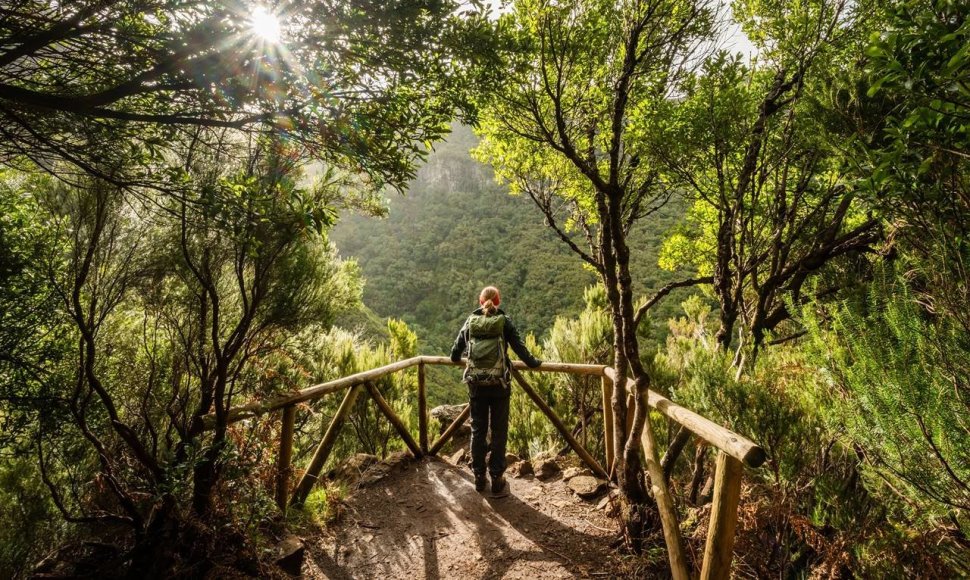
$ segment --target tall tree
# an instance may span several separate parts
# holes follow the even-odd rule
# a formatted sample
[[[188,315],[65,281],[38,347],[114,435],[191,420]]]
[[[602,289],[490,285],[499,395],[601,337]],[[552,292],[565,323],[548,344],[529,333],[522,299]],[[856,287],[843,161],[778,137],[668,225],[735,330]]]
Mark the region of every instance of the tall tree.
[[[870,36],[859,94],[845,104],[851,120],[869,121],[866,141],[855,150],[868,201],[884,215],[893,252],[864,300],[828,312],[828,323],[815,330],[815,345],[836,378],[832,394],[842,425],[869,469],[878,476],[873,489],[887,498],[892,514],[909,527],[915,523],[939,535],[937,546],[959,576],[970,571],[970,451],[966,418],[970,409],[970,312],[970,188],[970,142],[967,137],[970,102],[970,27],[961,2],[915,0],[891,4],[881,29]]]
[[[636,222],[652,215],[672,193],[644,147],[642,136],[652,125],[657,102],[667,98],[680,77],[693,66],[700,46],[710,36],[715,13],[711,2],[686,0],[578,1],[553,2],[528,0],[515,3],[503,23],[520,44],[505,72],[507,76],[488,99],[480,131],[484,139],[479,153],[515,191],[527,193],[546,217],[546,223],[599,277],[605,287],[613,327],[613,363],[619,374],[612,401],[618,477],[622,491],[626,532],[637,550],[648,515],[646,508],[647,495],[639,457],[641,433],[647,429],[645,395],[651,381],[643,365],[636,332],[635,289],[630,269],[629,231]],[[631,429],[626,429],[628,370],[635,380],[635,420]]]
[[[761,25],[748,27],[762,51],[755,66],[744,65],[740,58],[721,53],[708,60],[701,72],[681,85],[683,100],[667,103],[669,110],[652,150],[673,180],[683,186],[694,203],[682,232],[669,240],[666,259],[671,267],[691,265],[712,278],[714,293],[720,305],[717,341],[726,350],[737,332],[753,358],[764,343],[767,335],[790,317],[789,305],[837,292],[849,277],[829,279],[822,288],[814,289],[810,278],[826,271],[836,259],[868,252],[879,236],[879,221],[867,213],[853,186],[853,166],[845,157],[847,135],[824,106],[832,67],[838,68],[840,56],[858,44],[857,13],[849,13],[846,2],[822,0],[787,8],[758,2],[736,2],[734,11]]]
[[[162,0],[82,0],[75,2],[26,1],[3,5],[0,15],[0,163],[15,164],[25,158],[46,168],[59,159],[114,185],[174,186],[151,164],[175,141],[201,139],[194,127],[229,128],[248,132],[281,131],[315,158],[362,176],[361,183],[403,185],[426,150],[425,144],[442,137],[456,109],[467,111],[462,94],[469,62],[487,53],[489,26],[483,12],[451,2],[404,0],[390,2],[317,0],[284,4],[273,14],[236,1]],[[220,147],[220,141],[208,139],[197,143]]]
[[[189,506],[198,515],[211,515],[232,444],[228,428],[228,411],[239,397],[258,397],[272,392],[274,382],[260,380],[260,361],[282,348],[286,336],[311,324],[329,324],[336,310],[359,299],[359,286],[346,282],[324,235],[333,220],[334,185],[325,181],[317,189],[297,186],[296,155],[278,140],[261,139],[246,153],[225,158],[194,157],[190,164],[194,179],[178,197],[160,194],[150,198],[119,193],[117,186],[90,179],[83,188],[41,179],[20,181],[18,189],[8,187],[35,216],[46,215],[51,243],[25,274],[49,279],[47,287],[58,300],[48,319],[35,332],[75,343],[50,361],[26,351],[2,368],[35,372],[25,387],[5,378],[0,384],[4,413],[18,424],[33,420],[21,433],[34,439],[42,477],[63,517],[70,522],[120,525],[132,531],[133,549],[128,556],[135,570],[162,564],[159,553],[181,549],[168,532],[179,529],[181,506]],[[233,164],[239,156],[250,159],[247,166]]]

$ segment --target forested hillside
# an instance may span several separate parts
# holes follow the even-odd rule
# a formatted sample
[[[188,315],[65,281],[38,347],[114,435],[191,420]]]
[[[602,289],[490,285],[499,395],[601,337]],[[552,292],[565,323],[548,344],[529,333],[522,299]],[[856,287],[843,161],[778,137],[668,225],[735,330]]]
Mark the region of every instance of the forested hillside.
[[[466,315],[477,306],[477,292],[486,285],[497,285],[503,293],[503,305],[523,332],[529,332],[540,338],[551,329],[556,316],[576,316],[583,308],[583,292],[596,278],[544,224],[544,217],[527,196],[511,196],[507,187],[496,182],[490,168],[473,159],[469,151],[479,143],[469,127],[456,126],[445,142],[439,143],[404,195],[388,194],[386,218],[350,214],[342,217],[330,235],[341,256],[358,261],[364,280],[363,303],[379,316],[403,319],[417,332],[424,354],[447,354]],[[676,198],[651,223],[642,225],[633,235],[634,282],[644,295],[672,280],[675,274],[658,267],[658,256],[664,237],[670,234],[683,210],[683,202]],[[678,293],[656,311],[649,335],[660,341],[666,334],[666,320],[678,312]]]

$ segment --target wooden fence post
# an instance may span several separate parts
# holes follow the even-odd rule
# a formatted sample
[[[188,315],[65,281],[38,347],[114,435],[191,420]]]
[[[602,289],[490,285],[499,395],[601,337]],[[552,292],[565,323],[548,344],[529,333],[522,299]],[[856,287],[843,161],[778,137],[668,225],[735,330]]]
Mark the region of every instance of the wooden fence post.
[[[650,479],[651,488],[660,514],[672,577],[676,580],[689,580],[690,576],[687,562],[683,550],[677,513],[673,500],[669,492],[660,462],[655,435],[649,416],[649,409],[647,409],[641,439]]]
[[[741,485],[742,466],[741,462],[723,451],[718,452],[716,464],[714,495],[701,575],[701,580],[717,580],[729,578],[730,573]]]
[[[420,458],[423,453],[401,420],[383,397],[375,384],[369,381],[365,384],[372,398],[378,407],[398,433],[415,458]]]
[[[421,362],[418,366],[418,386],[419,440],[420,448],[423,454],[428,454],[428,415],[426,389],[426,376],[425,363]]]
[[[308,496],[331,452],[343,423],[353,407],[359,394],[365,387],[361,384],[357,384],[348,391],[330,424],[307,469],[300,481],[294,493],[291,501],[291,505],[302,505]]]
[[[285,512],[287,505],[294,434],[295,427],[296,405],[290,405],[283,408],[280,441],[280,448],[278,460],[276,488],[275,500],[281,511]]]
[[[605,454],[606,463],[605,468],[609,475],[614,476],[614,460],[615,456],[614,447],[614,431],[612,402],[613,384],[612,379],[604,375],[601,380],[603,415]]]
[[[609,475],[579,442],[572,435],[570,431],[561,420],[542,398],[531,387],[517,370],[513,369],[512,374],[516,380],[526,393],[554,425],[567,442],[592,471],[601,478],[608,479]]]

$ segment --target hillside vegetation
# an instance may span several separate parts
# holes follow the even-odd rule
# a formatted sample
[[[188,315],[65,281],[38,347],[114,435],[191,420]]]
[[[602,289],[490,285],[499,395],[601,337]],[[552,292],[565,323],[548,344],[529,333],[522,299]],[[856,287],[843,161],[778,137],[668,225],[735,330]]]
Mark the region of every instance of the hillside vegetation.
[[[387,215],[381,218],[364,215],[344,215],[330,234],[342,258],[357,260],[364,280],[363,303],[378,316],[402,319],[417,332],[425,354],[447,354],[464,319],[477,305],[477,293],[486,285],[496,285],[502,291],[503,305],[519,328],[540,338],[547,334],[557,316],[576,316],[583,308],[583,289],[596,282],[593,273],[579,266],[574,256],[543,223],[543,216],[526,196],[511,196],[507,187],[497,183],[490,168],[473,159],[469,151],[479,144],[469,127],[457,126],[447,140],[438,144],[403,195],[390,194],[385,198]],[[684,203],[676,199],[653,221],[639,228],[633,235],[635,285],[646,295],[673,279],[675,274],[659,268],[658,257],[663,240],[677,222]],[[679,294],[658,309],[649,335],[658,342],[667,335],[666,320],[676,314]]]

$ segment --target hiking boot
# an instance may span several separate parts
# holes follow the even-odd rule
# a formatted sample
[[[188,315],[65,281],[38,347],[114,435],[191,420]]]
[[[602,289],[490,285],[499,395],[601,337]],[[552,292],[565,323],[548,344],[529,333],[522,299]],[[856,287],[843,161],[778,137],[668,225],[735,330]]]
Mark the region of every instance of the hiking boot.
[[[506,481],[504,476],[492,477],[491,489],[492,495],[498,495],[503,493],[506,489]]]
[[[477,492],[483,492],[486,487],[486,482],[487,482],[485,474],[475,474],[475,488]]]

